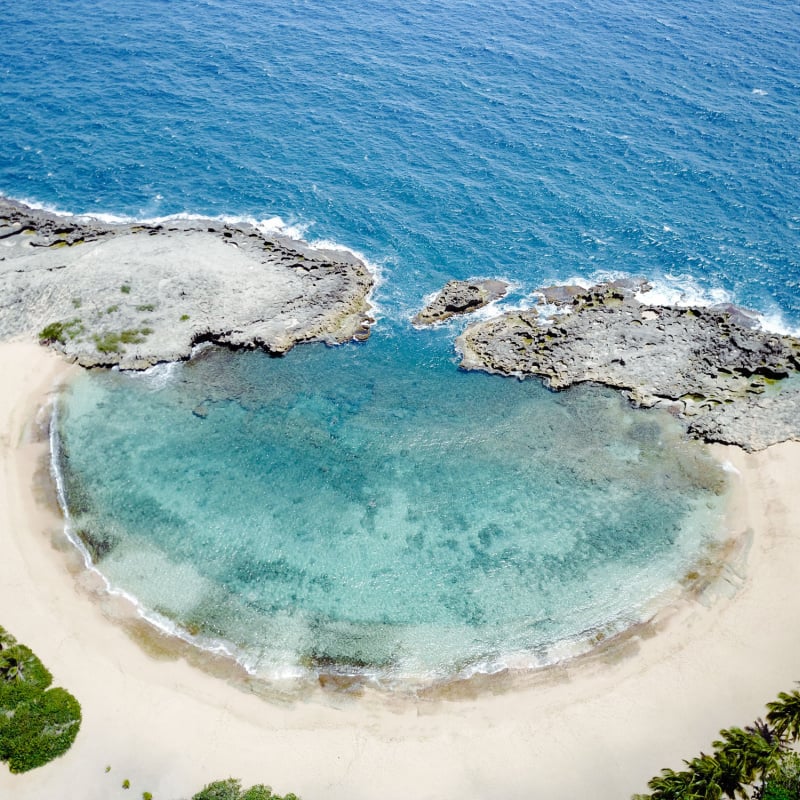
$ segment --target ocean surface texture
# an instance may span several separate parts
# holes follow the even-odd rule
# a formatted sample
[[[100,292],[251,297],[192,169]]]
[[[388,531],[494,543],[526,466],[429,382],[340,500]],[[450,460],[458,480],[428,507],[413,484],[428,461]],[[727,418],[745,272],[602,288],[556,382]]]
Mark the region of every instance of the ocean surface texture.
[[[712,544],[720,510],[720,475],[663,415],[631,411],[613,395],[590,387],[553,396],[534,383],[458,373],[451,344],[461,322],[419,332],[408,321],[427,295],[450,278],[500,277],[514,284],[505,306],[530,303],[531,291],[548,282],[622,275],[647,276],[661,295],[688,303],[731,300],[756,309],[773,328],[800,327],[800,6],[793,2],[543,2],[238,2],[44,0],[12,6],[0,0],[0,193],[52,208],[113,217],[153,218],[186,213],[244,219],[358,251],[379,271],[378,320],[369,343],[332,349],[306,345],[280,361],[258,354],[206,353],[196,362],[142,376],[85,374],[66,396],[61,415],[62,462],[73,518],[112,584],[134,595],[161,620],[208,643],[223,640],[253,669],[272,676],[336,667],[389,676],[439,676],[511,663],[542,663],[631,622],[696,566]]]

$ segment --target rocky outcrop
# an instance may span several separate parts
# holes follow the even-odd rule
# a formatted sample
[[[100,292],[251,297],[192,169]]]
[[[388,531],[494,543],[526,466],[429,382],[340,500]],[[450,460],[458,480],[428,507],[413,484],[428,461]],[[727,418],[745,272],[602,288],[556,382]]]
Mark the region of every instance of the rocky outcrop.
[[[516,312],[470,326],[457,341],[463,368],[484,370],[505,375],[542,377],[548,387],[558,391],[579,382],[593,382],[620,389],[635,405],[647,407],[662,406],[685,420],[690,433],[705,440],[738,444],[753,451],[800,435],[800,341],[753,327],[753,317],[734,307],[689,308],[644,305],[637,297],[633,288],[605,283],[580,292],[570,291],[563,313],[542,319],[538,309]]]
[[[452,280],[447,283],[439,293],[413,318],[412,323],[419,326],[430,325],[447,320],[453,316],[470,313],[504,296],[508,287],[508,283],[498,280],[486,279],[464,281]]]
[[[374,281],[365,264],[349,253],[313,249],[305,243],[265,233],[245,223],[232,225],[216,220],[173,220],[159,224],[110,224],[85,217],[66,217],[32,209],[0,198],[0,338],[33,334],[86,367],[119,365],[131,369],[142,369],[159,362],[187,359],[194,345],[205,340],[241,348],[260,347],[274,354],[284,353],[299,341],[319,340],[334,343],[368,336],[371,322],[368,296]]]

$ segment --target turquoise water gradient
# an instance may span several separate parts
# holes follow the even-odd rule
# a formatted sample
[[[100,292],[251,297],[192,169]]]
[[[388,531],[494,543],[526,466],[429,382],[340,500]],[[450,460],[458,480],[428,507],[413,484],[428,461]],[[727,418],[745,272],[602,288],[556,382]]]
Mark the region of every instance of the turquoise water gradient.
[[[378,323],[369,344],[330,350],[304,346],[284,360],[219,352],[153,377],[95,374],[82,377],[66,399],[63,426],[74,512],[95,539],[100,567],[118,584],[195,632],[236,642],[254,666],[270,674],[332,660],[400,674],[443,673],[511,658],[547,661],[563,641],[622,624],[689,569],[707,545],[720,498],[701,487],[717,481],[667,418],[626,410],[617,398],[589,388],[552,396],[533,384],[457,372],[451,347],[455,329],[415,333],[407,319],[444,280],[480,275],[513,281],[512,304],[545,283],[611,274],[642,275],[673,294],[741,302],[785,326],[800,327],[800,4],[786,0],[657,3],[652,0],[390,0],[268,2],[264,0],[85,0],[0,3],[0,193],[68,211],[150,218],[181,213],[269,220],[355,249],[381,270]]]
[[[62,426],[75,528],[94,541],[101,571],[153,608],[203,636],[234,641],[251,666],[270,676],[331,663],[397,677],[443,676],[472,667],[490,668],[514,658],[530,664],[548,660],[552,647],[629,624],[651,598],[680,580],[711,541],[719,521],[721,475],[695,444],[682,441],[677,424],[668,415],[631,412],[614,393],[591,390],[552,395],[536,384],[456,372],[450,362],[410,358],[385,338],[353,347],[304,346],[282,359],[212,350],[165,375],[83,375],[70,389]]]

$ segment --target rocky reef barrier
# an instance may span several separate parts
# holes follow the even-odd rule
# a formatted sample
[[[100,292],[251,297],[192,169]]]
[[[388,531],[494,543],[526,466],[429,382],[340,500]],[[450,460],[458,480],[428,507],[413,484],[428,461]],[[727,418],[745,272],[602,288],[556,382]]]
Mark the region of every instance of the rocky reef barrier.
[[[0,338],[35,335],[84,367],[119,366],[126,369],[144,369],[157,363],[187,359],[194,345],[206,341],[237,348],[262,348],[272,354],[283,354],[300,341],[336,343],[368,337],[371,323],[369,297],[374,281],[366,265],[349,252],[315,249],[303,242],[268,234],[247,223],[230,224],[214,219],[172,219],[159,223],[107,223],[88,217],[55,215],[0,197]]]
[[[474,279],[470,280],[453,280],[448,282],[412,320],[413,324],[419,326],[431,325],[448,320],[454,316],[473,312],[505,296],[509,284],[503,281],[494,279]]]
[[[641,293],[647,288],[642,282],[621,281],[600,284],[587,289],[576,286],[548,287],[539,294],[552,313],[543,313],[542,307],[513,312],[469,326],[456,341],[462,368],[520,377],[538,376],[555,391],[584,381],[619,389],[637,407],[663,407],[684,421],[690,435],[711,442],[736,444],[751,452],[778,442],[800,438],[800,339],[762,330],[754,316],[733,306],[693,307],[647,305]]]

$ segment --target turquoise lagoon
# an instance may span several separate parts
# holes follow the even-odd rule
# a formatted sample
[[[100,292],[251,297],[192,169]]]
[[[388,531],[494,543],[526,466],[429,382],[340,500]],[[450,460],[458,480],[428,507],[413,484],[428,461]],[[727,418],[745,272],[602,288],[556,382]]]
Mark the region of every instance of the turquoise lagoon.
[[[379,334],[364,345],[301,345],[283,358],[209,348],[187,363],[157,368],[146,374],[94,373],[79,375],[62,399],[59,421],[61,458],[73,532],[81,535],[110,584],[136,597],[164,625],[206,647],[224,645],[252,672],[270,680],[332,672],[367,675],[381,682],[417,685],[480,671],[543,665],[576,652],[640,619],[705,556],[720,526],[723,472],[666,414],[631,410],[615,392],[589,387],[551,394],[538,383],[457,371],[447,331],[421,332]]]

